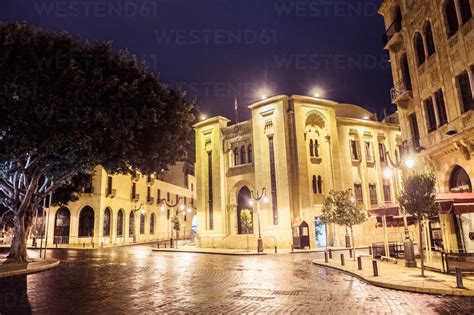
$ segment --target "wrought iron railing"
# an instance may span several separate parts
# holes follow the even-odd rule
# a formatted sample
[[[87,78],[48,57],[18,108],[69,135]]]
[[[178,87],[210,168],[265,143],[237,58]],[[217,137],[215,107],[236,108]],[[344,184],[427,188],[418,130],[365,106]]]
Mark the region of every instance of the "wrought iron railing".
[[[412,88],[410,80],[406,78],[403,79],[395,83],[393,88],[391,90],[391,96],[392,102],[394,102],[404,94],[412,90]]]
[[[384,48],[388,43],[397,33],[401,31],[402,27],[401,22],[400,20],[395,20],[387,29],[383,36],[383,40]]]

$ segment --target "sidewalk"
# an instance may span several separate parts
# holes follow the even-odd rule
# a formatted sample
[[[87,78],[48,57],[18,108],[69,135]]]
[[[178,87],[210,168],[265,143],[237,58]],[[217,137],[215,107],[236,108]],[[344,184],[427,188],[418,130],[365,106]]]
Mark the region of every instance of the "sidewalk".
[[[159,252],[173,252],[194,253],[205,254],[228,255],[233,255],[250,256],[263,255],[267,255],[266,251],[262,253],[258,253],[255,251],[249,251],[238,249],[234,249],[212,248],[198,248],[194,246],[184,246],[176,248],[155,248],[157,247],[152,248],[152,251]]]
[[[79,244],[61,244],[56,247],[56,244],[48,244],[47,248],[48,250],[63,249],[86,250],[95,250],[111,248],[127,246],[140,245],[156,244],[158,241],[147,241],[145,242],[140,242],[123,244],[119,244],[113,245],[114,244],[109,244],[102,246],[95,244],[93,248],[89,243],[85,245]],[[40,247],[34,247],[29,245],[27,248],[30,250],[40,250]],[[4,248],[10,248],[10,245],[0,244],[0,249]],[[44,244],[43,249],[44,251]]]
[[[345,266],[341,266],[340,255],[333,255],[333,259],[329,259],[329,263],[325,263],[324,258],[313,260],[313,264],[337,269],[359,278],[373,285],[381,287],[405,291],[434,294],[456,295],[461,296],[474,296],[474,277],[463,276],[463,282],[465,289],[460,289],[456,288],[456,279],[454,275],[442,274],[425,270],[425,279],[420,276],[421,270],[417,268],[406,268],[398,263],[377,261],[379,277],[373,276],[372,257],[362,257],[362,264],[363,270],[357,270],[357,262],[345,255]]]
[[[0,278],[10,277],[24,275],[35,273],[47,270],[59,266],[59,260],[56,259],[30,258],[32,262],[20,264],[16,263],[12,263],[4,264],[6,260],[6,255],[0,255]]]

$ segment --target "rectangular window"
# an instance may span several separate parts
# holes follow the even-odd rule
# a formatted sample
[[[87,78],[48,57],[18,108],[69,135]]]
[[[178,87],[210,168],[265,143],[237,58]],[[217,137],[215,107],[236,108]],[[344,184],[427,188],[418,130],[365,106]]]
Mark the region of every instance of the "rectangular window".
[[[132,183],[132,198],[135,198],[136,196],[136,183]]]
[[[180,198],[178,194],[176,194],[175,199],[176,199],[176,203],[180,202],[179,201],[179,197]]]
[[[372,147],[372,143],[368,141],[365,142],[366,158],[367,162],[372,162],[374,161],[373,156]]]
[[[151,187],[147,187],[147,200],[150,200],[151,198]]]
[[[474,109],[474,104],[472,92],[468,73],[464,72],[456,78],[459,88],[460,98],[461,96],[462,107],[463,113],[469,111],[470,109]]]
[[[350,144],[352,160],[358,161],[359,159],[360,161],[359,146],[358,141],[356,140],[350,140]]]
[[[435,93],[435,98],[438,115],[439,121],[440,126],[446,125],[448,121],[447,116],[446,109],[443,92],[442,89],[441,89],[436,92]]]
[[[161,203],[161,189],[158,189],[157,192],[157,202],[160,203]]]
[[[419,141],[420,137],[419,132],[416,115],[414,112],[413,114],[412,114],[408,116],[410,123],[411,133],[412,135],[413,145],[415,148],[419,147]]]
[[[112,194],[113,184],[113,178],[112,176],[108,176],[107,187],[107,193],[108,195]]]
[[[424,101],[424,105],[425,109],[427,124],[428,132],[430,132],[436,130],[436,120],[433,102],[432,98],[430,97]]]
[[[271,191],[273,218],[273,224],[275,225],[279,225],[278,218],[277,193],[276,182],[275,159],[274,154],[274,141],[273,136],[268,137],[269,143],[269,149],[270,161]]]
[[[385,162],[386,157],[385,159],[386,152],[384,143],[380,143],[378,144],[379,152],[380,162]]]
[[[167,200],[169,203],[171,199],[171,195],[168,191],[167,196]]]
[[[470,6],[470,0],[460,0],[459,5],[460,3],[460,9],[461,13],[462,21],[463,24],[467,23],[472,17],[471,7]]]
[[[213,231],[213,197],[212,168],[212,151],[208,151],[208,182],[209,202],[209,229]]]
[[[385,202],[389,202],[391,201],[391,197],[390,186],[389,184],[384,184],[383,187],[384,198]]]
[[[361,184],[354,184],[354,193],[356,201],[361,204],[363,203],[363,199],[362,186]]]
[[[372,185],[369,185],[370,205],[377,205],[378,203],[377,198],[376,185],[370,184]]]

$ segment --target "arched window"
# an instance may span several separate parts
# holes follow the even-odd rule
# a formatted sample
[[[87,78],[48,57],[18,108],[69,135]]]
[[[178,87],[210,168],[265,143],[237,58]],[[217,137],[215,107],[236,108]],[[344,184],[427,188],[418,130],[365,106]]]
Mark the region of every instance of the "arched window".
[[[70,220],[70,210],[65,207],[61,207],[56,213],[55,217],[54,236],[54,244],[69,244]]]
[[[122,237],[123,235],[124,217],[123,211],[124,210],[120,209],[117,215],[117,237]]]
[[[155,231],[155,215],[153,212],[150,217],[150,234],[153,235],[154,235]]]
[[[146,218],[145,213],[141,213],[140,220],[140,234],[145,234],[145,226]]]
[[[310,156],[313,157],[314,155],[314,143],[312,139],[310,139],[309,144]]]
[[[81,210],[79,218],[79,223],[78,236],[81,237],[90,237],[94,236],[94,211],[91,207],[87,206]]]
[[[135,215],[133,211],[131,213],[130,211],[129,222],[129,236],[134,236],[135,234]]]
[[[317,179],[315,175],[313,175],[312,180],[312,185],[313,193],[316,194],[317,194]]]
[[[236,148],[233,150],[234,160],[234,166],[238,166],[239,164],[239,150],[240,149]]]
[[[433,36],[432,29],[430,22],[428,22],[430,21],[426,22],[424,29],[425,39],[426,40],[428,56],[430,56],[434,54],[436,52],[434,40]]]
[[[318,194],[322,194],[322,180],[321,176],[318,176],[317,181],[317,188]]]
[[[456,6],[454,0],[447,0],[445,3],[445,17],[446,21],[447,31],[448,38],[455,34],[458,31],[459,27],[459,23],[457,17],[456,10]]]
[[[422,65],[425,61],[426,58],[424,48],[423,38],[421,34],[420,33],[416,33],[415,35],[414,42],[417,59],[417,62],[418,66]]]
[[[455,192],[472,192],[472,185],[469,176],[465,170],[461,167],[460,166],[456,166],[453,170],[450,177],[449,184],[450,191]]]
[[[240,150],[240,164],[246,164],[246,155],[245,146],[242,146]]]
[[[319,145],[318,140],[315,140],[314,143],[314,152],[316,157],[319,157],[320,156],[319,151]]]
[[[472,13],[470,4],[470,0],[459,0],[461,15],[463,25],[464,24],[469,21],[472,17]]]
[[[395,25],[395,29],[397,33],[398,32],[401,31],[402,27],[402,14],[400,6],[397,6],[394,11],[394,16],[393,16]]]
[[[111,212],[110,208],[107,207],[104,212],[103,232],[103,236],[106,237],[110,236],[111,226]]]
[[[407,91],[413,90],[412,89],[411,78],[409,68],[408,59],[406,54],[403,54],[400,61],[402,74],[404,86]]]
[[[249,144],[247,150],[248,159],[248,163],[252,163],[253,161],[253,157],[252,144]]]

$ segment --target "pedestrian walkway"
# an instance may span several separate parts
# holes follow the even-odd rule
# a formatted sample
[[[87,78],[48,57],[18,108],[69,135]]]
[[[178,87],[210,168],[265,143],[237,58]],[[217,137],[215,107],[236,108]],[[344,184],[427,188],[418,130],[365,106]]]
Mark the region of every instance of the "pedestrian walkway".
[[[55,259],[45,259],[37,257],[38,258],[30,258],[32,262],[26,263],[6,263],[7,259],[6,260],[6,255],[0,255],[0,278],[3,278],[17,276],[35,273],[47,270],[55,267],[59,265],[59,260]]]
[[[194,253],[205,254],[228,255],[241,255],[245,256],[258,255],[266,255],[266,252],[260,253],[255,252],[257,251],[249,251],[238,249],[211,248],[200,248],[193,246],[182,246],[184,247],[172,248],[153,248],[152,250],[156,252],[175,252]]]
[[[468,296],[474,296],[474,277],[463,277],[464,290],[456,287],[456,277],[453,275],[438,273],[425,270],[425,278],[421,277],[421,270],[417,268],[406,268],[398,262],[382,262],[377,260],[378,276],[374,276],[372,258],[370,257],[362,257],[362,270],[358,270],[357,260],[354,260],[345,255],[345,265],[341,266],[341,260],[340,255],[333,254],[333,258],[326,263],[324,258],[313,260],[313,264],[337,269],[345,272],[364,280],[373,285],[381,287],[399,290],[423,293]]]

